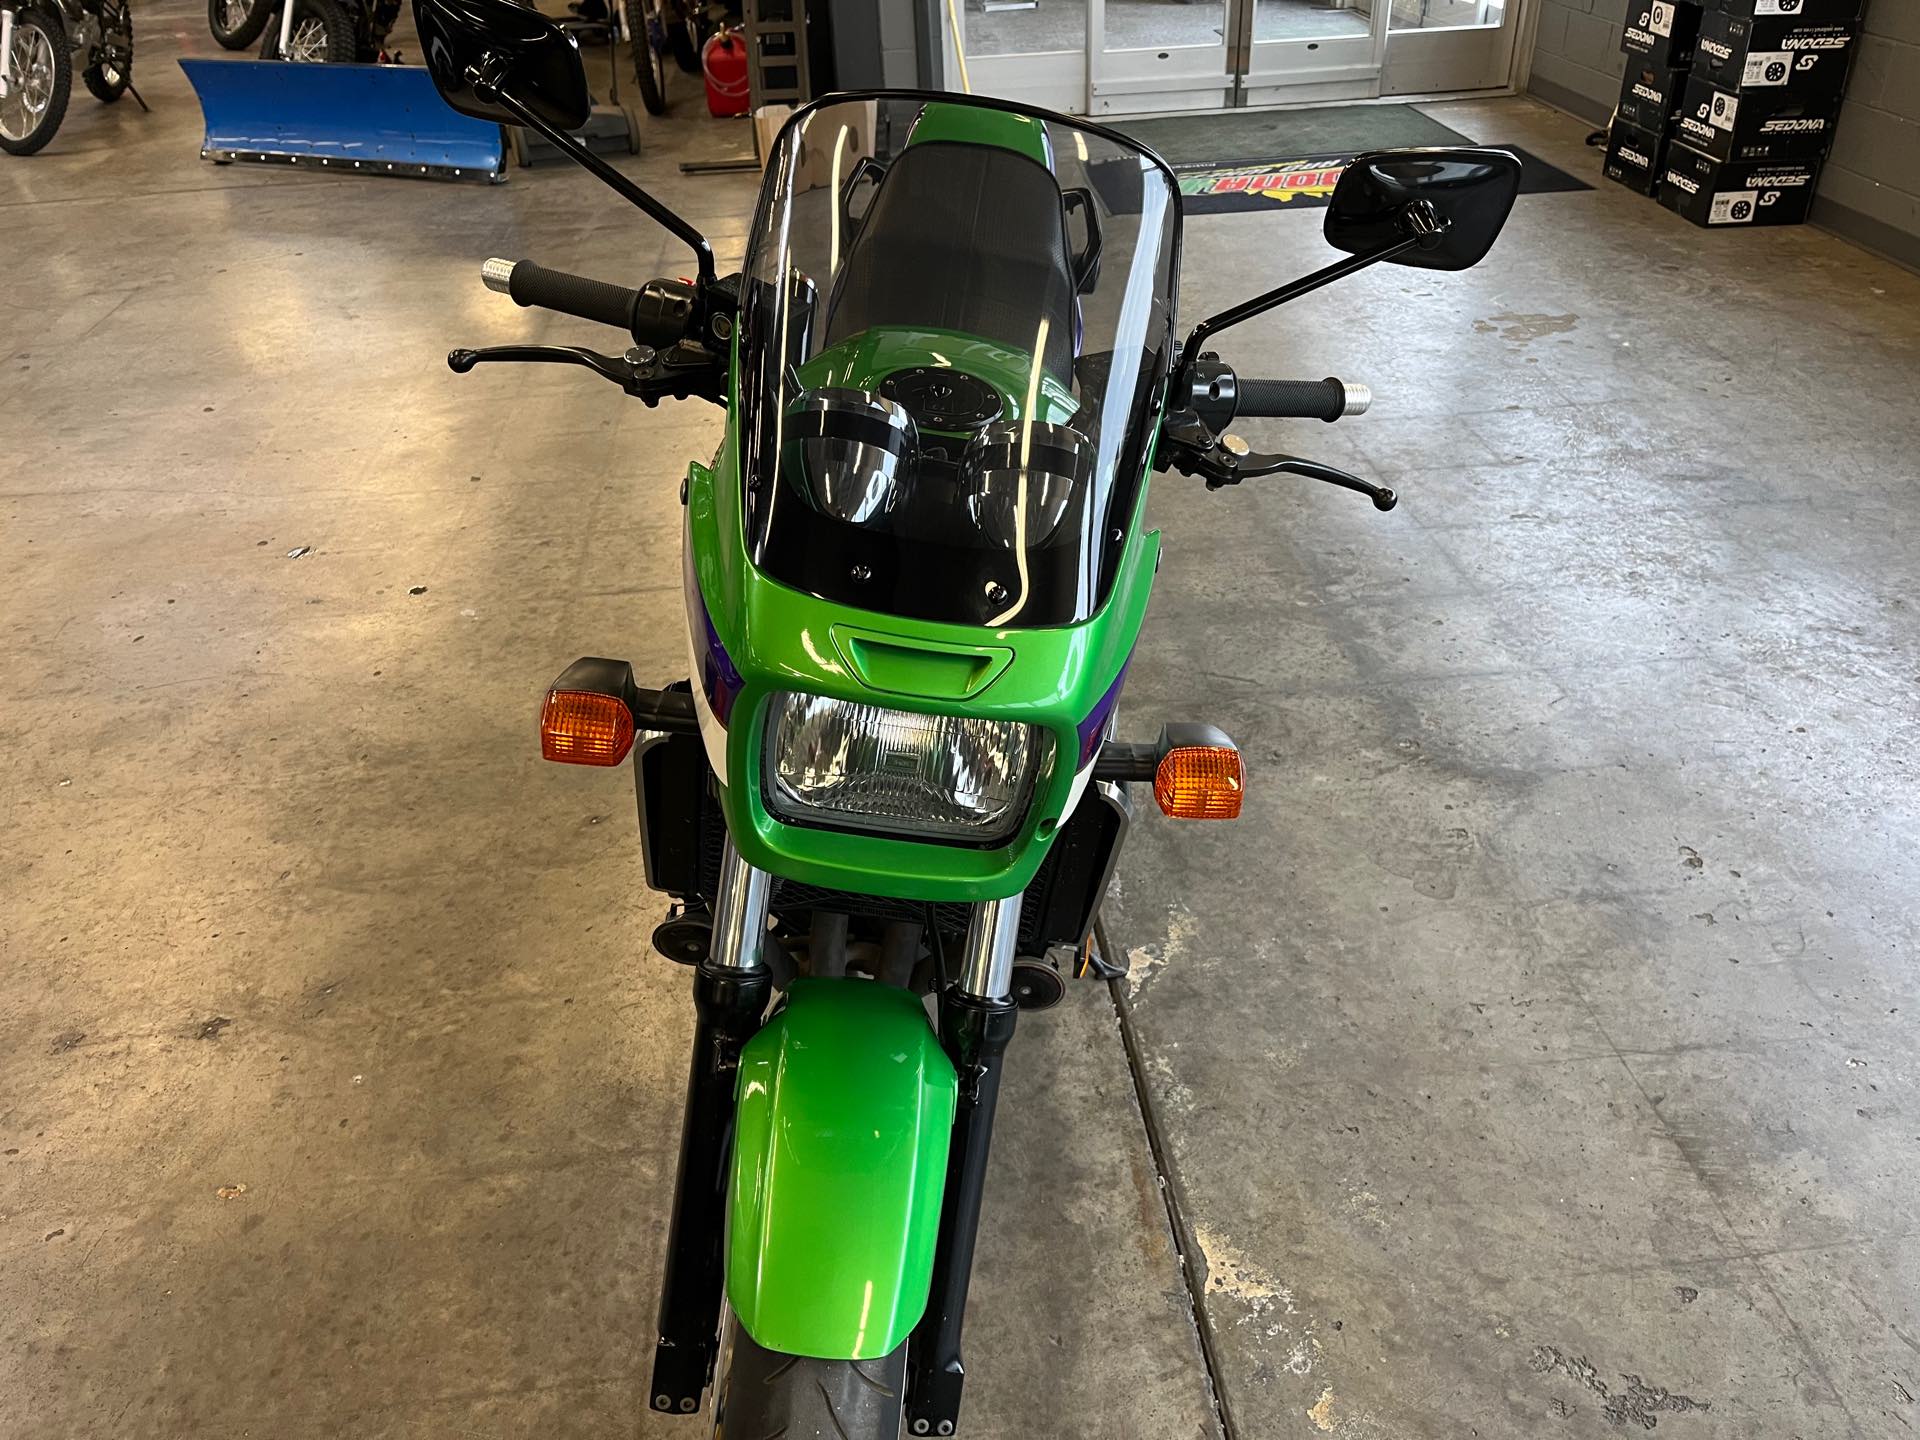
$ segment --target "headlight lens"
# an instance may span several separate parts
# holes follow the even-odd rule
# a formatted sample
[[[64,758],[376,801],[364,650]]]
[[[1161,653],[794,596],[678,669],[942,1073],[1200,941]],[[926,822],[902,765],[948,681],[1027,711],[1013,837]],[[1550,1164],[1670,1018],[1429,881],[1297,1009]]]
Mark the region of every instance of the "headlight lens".
[[[789,692],[771,698],[766,749],[766,797],[769,808],[783,819],[846,829],[991,844],[1010,838],[1024,817],[1036,777],[1052,747],[1049,732],[1026,724],[973,718],[919,714]]]

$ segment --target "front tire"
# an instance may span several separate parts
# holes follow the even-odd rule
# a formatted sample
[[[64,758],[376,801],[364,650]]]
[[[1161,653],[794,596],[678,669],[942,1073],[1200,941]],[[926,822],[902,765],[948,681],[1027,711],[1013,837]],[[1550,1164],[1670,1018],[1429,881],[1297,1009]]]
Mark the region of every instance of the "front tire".
[[[245,50],[257,41],[273,13],[273,7],[269,0],[208,0],[209,27],[213,37],[223,48],[234,51]]]
[[[102,41],[102,46],[94,53],[93,62],[83,71],[82,79],[90,93],[102,103],[116,103],[129,89],[133,50],[133,24],[129,4],[120,12],[116,29]]]
[[[354,19],[334,0],[285,0],[295,6],[288,50],[284,56],[279,53],[280,17],[276,9],[266,31],[260,54],[262,59],[309,63],[353,63],[357,47]]]
[[[714,1440],[890,1440],[902,1436],[907,1347],[905,1341],[887,1356],[868,1361],[829,1361],[789,1355],[761,1348],[731,1314],[727,1321],[724,1370],[716,1398]]]
[[[70,47],[61,21],[36,7],[17,10],[12,33],[11,79],[8,94],[0,100],[0,148],[13,155],[31,155],[45,146],[60,126],[69,102],[71,83]]]
[[[656,116],[664,114],[669,106],[666,97],[666,73],[664,56],[653,45],[648,7],[644,0],[621,0],[624,29],[627,33],[638,86],[644,107],[648,114]]]
[[[682,72],[695,76],[704,76],[704,67],[702,62],[703,28],[700,19],[694,14],[663,21],[670,51]]]

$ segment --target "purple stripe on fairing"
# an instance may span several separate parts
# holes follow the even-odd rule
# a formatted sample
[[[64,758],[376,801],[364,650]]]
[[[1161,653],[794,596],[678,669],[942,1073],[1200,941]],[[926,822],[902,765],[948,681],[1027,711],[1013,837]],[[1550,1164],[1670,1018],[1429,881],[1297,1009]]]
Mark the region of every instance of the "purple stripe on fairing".
[[[700,611],[705,631],[706,643],[702,667],[702,684],[713,714],[723,727],[728,723],[732,704],[743,687],[743,681],[721,642],[710,616],[702,602]]]
[[[1103,739],[1106,725],[1117,702],[1131,657],[1129,656],[1109,689],[1085,719],[1077,727],[1080,743],[1079,765],[1082,769],[1094,758]]]
[[[743,681],[721,641],[705,603],[691,561],[690,548],[683,544],[683,585],[685,602],[690,616],[697,611],[704,633],[704,645],[701,649],[700,680],[702,690],[717,721],[724,727],[728,722],[732,705],[743,687]]]

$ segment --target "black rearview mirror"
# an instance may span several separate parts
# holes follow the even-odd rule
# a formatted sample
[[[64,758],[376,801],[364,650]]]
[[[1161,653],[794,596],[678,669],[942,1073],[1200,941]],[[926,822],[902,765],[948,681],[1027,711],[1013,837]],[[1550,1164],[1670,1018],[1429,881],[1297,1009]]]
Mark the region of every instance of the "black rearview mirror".
[[[1503,150],[1434,148],[1374,152],[1358,157],[1345,168],[1331,199],[1325,223],[1325,238],[1331,246],[1355,255],[1374,254],[1409,238],[1409,208],[1425,203],[1438,217],[1441,224],[1427,231],[1422,243],[1388,257],[1396,264],[1448,271],[1469,269],[1487,255],[1507,220],[1520,188],[1521,164],[1517,157]]]
[[[457,112],[483,120],[530,127],[620,195],[685,241],[694,250],[703,297],[700,313],[705,324],[705,294],[716,278],[711,246],[700,231],[581,144],[572,132],[585,125],[591,114],[591,99],[576,39],[546,17],[511,0],[414,0],[414,15],[430,75],[440,96]]]
[[[502,124],[522,124],[523,118],[497,102],[496,95],[505,94],[558,130],[574,131],[587,122],[592,104],[577,41],[548,18],[511,0],[414,0],[415,18],[429,72],[437,90],[453,109],[465,115]]]

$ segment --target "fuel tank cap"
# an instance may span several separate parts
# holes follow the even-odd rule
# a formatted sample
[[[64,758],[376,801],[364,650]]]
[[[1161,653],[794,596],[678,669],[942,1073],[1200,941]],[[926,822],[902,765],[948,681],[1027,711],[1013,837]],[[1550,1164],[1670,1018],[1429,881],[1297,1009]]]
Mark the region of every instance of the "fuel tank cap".
[[[962,371],[941,367],[914,367],[892,373],[880,384],[878,394],[903,406],[921,428],[954,432],[976,429],[998,418],[1004,409],[998,392],[985,382]]]

